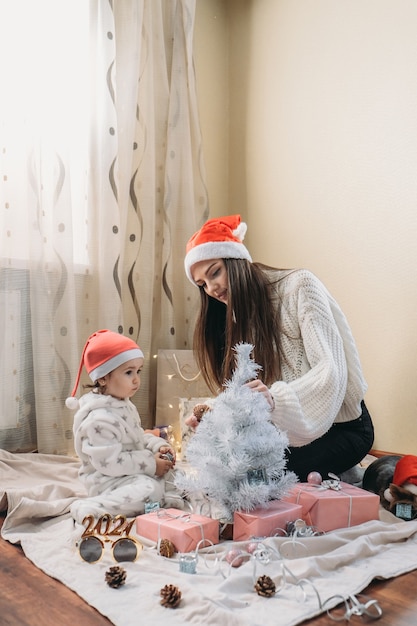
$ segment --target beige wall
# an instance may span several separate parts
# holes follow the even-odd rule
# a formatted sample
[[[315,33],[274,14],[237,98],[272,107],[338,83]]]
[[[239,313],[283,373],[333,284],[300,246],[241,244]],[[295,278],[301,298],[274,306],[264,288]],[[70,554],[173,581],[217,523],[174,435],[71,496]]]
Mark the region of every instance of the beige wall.
[[[196,66],[209,193],[212,216],[241,211],[249,225],[247,242],[255,259],[283,267],[308,267],[322,279],[344,309],[356,338],[369,388],[366,399],[376,425],[375,448],[417,454],[417,39],[415,35],[417,4],[415,0],[264,0],[197,0],[196,47]]]
[[[218,216],[228,214],[229,174],[229,37],[227,11],[227,3],[223,0],[196,0],[196,14],[194,44],[194,51],[201,129],[203,137],[204,155],[211,212]]]

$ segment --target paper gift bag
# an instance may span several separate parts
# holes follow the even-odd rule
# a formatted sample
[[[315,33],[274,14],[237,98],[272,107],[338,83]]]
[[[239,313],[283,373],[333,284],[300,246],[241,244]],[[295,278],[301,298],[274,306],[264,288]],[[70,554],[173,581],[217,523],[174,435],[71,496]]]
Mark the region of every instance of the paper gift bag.
[[[181,440],[181,431],[179,417],[179,404],[180,398],[195,398],[208,397],[212,395],[205,382],[196,364],[192,350],[158,349],[157,376],[156,419],[156,425],[172,425],[177,442]]]

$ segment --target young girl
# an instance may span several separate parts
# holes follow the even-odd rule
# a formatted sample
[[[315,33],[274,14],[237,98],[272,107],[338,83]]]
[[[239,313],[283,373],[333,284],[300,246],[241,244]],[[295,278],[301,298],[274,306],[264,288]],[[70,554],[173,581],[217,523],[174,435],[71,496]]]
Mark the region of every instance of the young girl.
[[[79,476],[87,489],[88,497],[74,502],[71,507],[71,515],[80,524],[86,515],[99,516],[106,512],[113,516],[120,514],[131,517],[144,513],[146,504],[158,503],[162,507],[183,508],[183,500],[173,484],[172,472],[175,462],[175,452],[163,439],[147,433],[143,430],[137,409],[130,399],[140,388],[140,374],[144,361],[144,356],[138,345],[130,339],[109,330],[101,330],[91,334],[84,347],[75,385],[70,398],[66,400],[67,407],[76,410],[74,418],[74,445],[81,462]],[[93,383],[90,391],[81,397],[79,401],[75,398],[83,365],[85,367]]]
[[[304,269],[282,270],[253,262],[243,242],[247,227],[236,214],[207,221],[190,239],[186,247],[185,272],[190,281],[200,289],[201,307],[194,334],[194,350],[197,362],[209,387],[215,394],[232,375],[234,364],[234,346],[241,341],[254,345],[254,359],[262,368],[260,378],[247,383],[253,390],[264,394],[271,407],[271,421],[288,434],[289,442],[287,469],[295,472],[303,482],[310,471],[319,471],[325,479],[329,472],[340,474],[356,465],[370,450],[374,435],[372,421],[363,400],[367,388],[353,337],[343,312],[322,283],[310,272]]]

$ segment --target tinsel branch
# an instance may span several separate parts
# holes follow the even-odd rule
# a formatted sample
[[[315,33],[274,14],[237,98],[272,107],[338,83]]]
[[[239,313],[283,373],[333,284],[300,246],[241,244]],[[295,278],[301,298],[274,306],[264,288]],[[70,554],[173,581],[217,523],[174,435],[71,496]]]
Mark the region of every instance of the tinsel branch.
[[[219,507],[223,509],[225,518],[233,518],[233,511],[242,510],[249,511],[259,506],[267,506],[268,501],[279,499],[298,481],[294,473],[285,471],[286,462],[285,453],[288,443],[287,435],[271,423],[269,406],[263,394],[254,391],[244,384],[256,378],[261,368],[251,357],[253,345],[245,343],[235,345],[236,359],[236,367],[230,380],[226,383],[224,391],[213,401],[212,408],[205,413],[187,447],[187,459],[192,469],[190,473],[177,473],[176,486],[189,495],[201,491]]]

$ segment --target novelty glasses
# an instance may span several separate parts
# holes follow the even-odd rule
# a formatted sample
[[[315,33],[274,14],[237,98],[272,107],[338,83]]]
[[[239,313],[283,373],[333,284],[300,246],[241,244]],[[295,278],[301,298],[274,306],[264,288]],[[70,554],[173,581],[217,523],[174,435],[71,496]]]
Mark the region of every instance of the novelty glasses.
[[[136,519],[127,522],[125,516],[119,515],[113,518],[110,514],[103,514],[96,523],[94,515],[89,515],[84,518],[83,523],[86,528],[77,544],[80,556],[86,563],[96,563],[101,559],[104,553],[106,544],[111,544],[111,551],[113,559],[117,562],[135,561],[138,557],[143,547],[141,543],[129,534]]]

